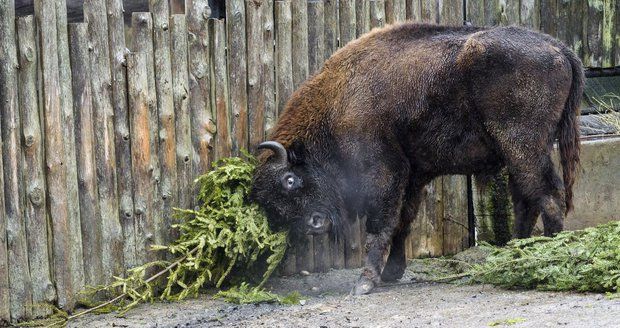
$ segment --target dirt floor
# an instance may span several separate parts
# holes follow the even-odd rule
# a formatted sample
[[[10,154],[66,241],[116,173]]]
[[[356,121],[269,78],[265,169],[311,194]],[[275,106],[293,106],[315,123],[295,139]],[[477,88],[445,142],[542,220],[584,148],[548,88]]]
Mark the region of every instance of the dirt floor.
[[[422,281],[438,272],[423,261],[412,261],[405,275],[399,283],[379,286],[369,295],[353,297],[347,296],[360,270],[335,270],[322,274],[313,274],[271,279],[269,288],[278,293],[286,293],[297,290],[307,298],[298,305],[286,306],[269,304],[253,305],[236,305],[213,299],[209,295],[177,303],[161,303],[142,305],[120,318],[113,314],[85,316],[70,323],[69,327],[308,327],[484,327],[492,326],[537,327],[620,327],[620,299],[609,299],[606,295],[526,291],[508,291],[490,286],[458,284],[434,283]]]

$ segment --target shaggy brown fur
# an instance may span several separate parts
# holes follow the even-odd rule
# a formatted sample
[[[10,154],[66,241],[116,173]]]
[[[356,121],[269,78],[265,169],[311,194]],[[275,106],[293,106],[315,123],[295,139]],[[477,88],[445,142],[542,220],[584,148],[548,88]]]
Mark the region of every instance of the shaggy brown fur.
[[[403,243],[409,232],[409,224],[416,214],[424,186],[435,177],[448,174],[493,174],[506,165],[510,174],[510,185],[516,213],[515,235],[522,238],[530,235],[538,215],[542,213],[546,236],[562,231],[564,213],[572,208],[572,188],[579,159],[577,116],[583,85],[583,71],[580,60],[565,46],[549,36],[517,27],[501,27],[486,29],[466,27],[448,27],[405,23],[373,31],[336,52],[325,64],[322,70],[303,84],[292,96],[270,138],[286,147],[288,155],[284,162],[264,151],[256,174],[252,197],[266,210],[272,226],[299,229],[311,233],[324,232],[321,223],[325,217],[335,231],[346,235],[347,218],[367,214],[367,257],[365,269],[354,290],[356,294],[369,292],[379,280],[395,280],[402,276],[405,265]],[[550,155],[556,137],[559,141],[564,184],[556,173]],[[391,250],[385,269],[383,259],[391,243]]]

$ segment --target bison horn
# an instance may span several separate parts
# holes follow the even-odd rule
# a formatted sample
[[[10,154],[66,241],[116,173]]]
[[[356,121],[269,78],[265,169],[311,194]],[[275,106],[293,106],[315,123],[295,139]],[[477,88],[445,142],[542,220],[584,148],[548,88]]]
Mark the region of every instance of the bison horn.
[[[257,149],[267,149],[271,150],[275,153],[276,157],[277,160],[285,165],[288,163],[288,159],[287,152],[283,145],[281,143],[273,141],[267,141],[258,145]]]

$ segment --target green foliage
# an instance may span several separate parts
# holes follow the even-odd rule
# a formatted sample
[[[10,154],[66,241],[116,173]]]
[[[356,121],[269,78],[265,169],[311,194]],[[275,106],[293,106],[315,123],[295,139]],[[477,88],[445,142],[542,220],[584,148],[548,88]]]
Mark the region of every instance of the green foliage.
[[[502,326],[507,326],[514,325],[518,323],[521,323],[527,321],[523,318],[513,318],[511,319],[507,319],[494,321],[488,324],[489,327]]]
[[[17,327],[43,327],[58,328],[65,327],[69,316],[68,313],[60,309],[53,305],[46,303],[40,303],[35,306],[37,306],[50,309],[52,313],[49,317],[44,318],[21,322],[15,325]]]
[[[267,291],[258,287],[251,288],[247,283],[243,283],[238,287],[235,286],[225,291],[218,292],[215,296],[217,298],[222,298],[228,302],[239,304],[275,303],[287,305],[292,305],[299,304],[301,297],[299,292],[295,291],[285,296],[281,296]]]
[[[246,199],[251,187],[253,173],[256,163],[250,155],[245,154],[245,159],[236,157],[223,159],[216,163],[214,169],[195,180],[199,187],[198,200],[199,205],[195,210],[183,209],[175,209],[178,222],[173,227],[179,230],[179,238],[167,246],[160,245],[152,247],[154,250],[167,252],[177,259],[173,262],[161,261],[152,262],[130,269],[124,277],[114,277],[114,282],[109,285],[92,288],[90,294],[106,292],[120,295],[117,299],[100,304],[98,310],[122,310],[121,314],[139,304],[156,300],[176,301],[196,296],[201,288],[208,284],[218,288],[231,277],[231,272],[236,268],[245,271],[259,260],[266,258],[267,270],[263,273],[261,281],[256,288],[250,288],[246,283],[237,289],[232,289],[227,299],[259,300],[270,295],[261,289],[263,285],[284,257],[287,245],[287,236],[286,232],[272,233],[269,228],[266,217],[256,204],[247,204]],[[282,300],[275,295],[277,302]],[[118,303],[117,307],[111,303]]]
[[[561,291],[600,292],[618,293],[620,289],[620,222],[616,221],[584,230],[563,232],[552,238],[548,237],[536,237],[510,241],[506,247],[481,246],[491,249],[491,254],[484,263],[475,265],[465,273],[475,282],[488,283],[507,288],[520,288]]]

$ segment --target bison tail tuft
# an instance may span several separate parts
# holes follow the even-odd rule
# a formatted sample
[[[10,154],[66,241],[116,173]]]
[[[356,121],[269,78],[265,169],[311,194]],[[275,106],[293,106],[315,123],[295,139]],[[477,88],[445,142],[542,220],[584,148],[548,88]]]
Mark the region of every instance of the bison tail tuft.
[[[558,137],[559,145],[560,157],[563,173],[563,180],[565,192],[565,197],[566,213],[570,212],[573,208],[573,187],[579,165],[580,157],[580,147],[579,140],[580,136],[578,120],[585,79],[581,61],[569,48],[564,48],[562,51],[565,57],[569,60],[572,70],[572,79],[570,92],[563,111],[559,125]]]

